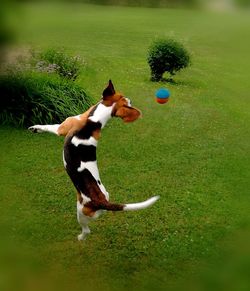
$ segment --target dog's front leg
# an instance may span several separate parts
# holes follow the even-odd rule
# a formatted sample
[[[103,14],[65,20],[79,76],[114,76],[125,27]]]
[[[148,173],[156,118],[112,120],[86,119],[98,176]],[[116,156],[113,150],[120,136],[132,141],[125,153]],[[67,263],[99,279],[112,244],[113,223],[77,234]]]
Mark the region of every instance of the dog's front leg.
[[[35,125],[28,128],[31,131],[35,133],[39,133],[46,132],[52,133],[58,135],[59,135],[58,128],[59,130],[60,124],[55,124],[53,125]]]

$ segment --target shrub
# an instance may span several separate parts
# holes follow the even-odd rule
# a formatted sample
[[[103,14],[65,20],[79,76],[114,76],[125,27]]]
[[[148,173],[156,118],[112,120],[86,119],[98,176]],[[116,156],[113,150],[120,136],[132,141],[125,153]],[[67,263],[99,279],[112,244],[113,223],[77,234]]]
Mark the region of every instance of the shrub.
[[[37,57],[36,69],[42,72],[53,73],[53,72],[57,73],[62,77],[68,79],[75,80],[79,74],[81,68],[83,64],[83,62],[79,56],[71,56],[67,54],[63,51],[61,50],[51,49],[47,49],[47,50],[39,54]]]
[[[66,80],[54,75],[53,76],[46,74],[30,72],[17,73],[7,74],[0,76],[0,123],[18,126],[29,126],[34,124],[55,123],[61,123],[67,116],[77,115],[87,109],[92,104],[92,100],[80,86],[71,81]]]
[[[151,70],[151,81],[158,81],[162,80],[164,72],[169,72],[172,77],[175,73],[183,68],[187,67],[190,63],[190,57],[188,51],[184,48],[182,44],[172,39],[161,39],[154,42],[149,49],[148,56],[147,60]]]

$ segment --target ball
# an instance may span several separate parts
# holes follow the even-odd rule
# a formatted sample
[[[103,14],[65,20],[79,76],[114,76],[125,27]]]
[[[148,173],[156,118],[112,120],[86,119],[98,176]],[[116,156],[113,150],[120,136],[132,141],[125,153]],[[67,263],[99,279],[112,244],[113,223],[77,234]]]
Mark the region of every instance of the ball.
[[[169,101],[170,93],[168,89],[164,88],[161,88],[157,90],[155,94],[156,98],[156,101],[160,104],[164,104],[168,102]]]

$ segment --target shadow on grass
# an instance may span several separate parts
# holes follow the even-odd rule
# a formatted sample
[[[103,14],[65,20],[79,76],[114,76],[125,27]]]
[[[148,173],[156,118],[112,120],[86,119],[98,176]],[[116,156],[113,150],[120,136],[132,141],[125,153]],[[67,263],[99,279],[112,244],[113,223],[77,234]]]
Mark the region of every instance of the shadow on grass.
[[[156,83],[167,85],[178,86],[182,86],[189,87],[194,89],[199,87],[198,84],[189,80],[178,80],[171,78],[164,78],[164,77],[159,81],[152,81],[151,79],[151,82]]]

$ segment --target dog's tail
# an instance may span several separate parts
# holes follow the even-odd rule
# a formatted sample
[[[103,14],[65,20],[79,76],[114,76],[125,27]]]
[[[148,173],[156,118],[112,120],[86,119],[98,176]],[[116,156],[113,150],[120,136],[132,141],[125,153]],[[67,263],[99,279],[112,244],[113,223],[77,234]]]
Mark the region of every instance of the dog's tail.
[[[115,204],[110,202],[106,203],[103,209],[113,211],[132,211],[144,209],[154,204],[160,197],[161,196],[154,196],[149,199],[145,201],[137,203],[127,204]]]
[[[129,204],[125,204],[123,210],[126,211],[131,211],[143,209],[148,207],[154,204],[160,197],[161,196],[154,196],[145,201],[137,203]]]

